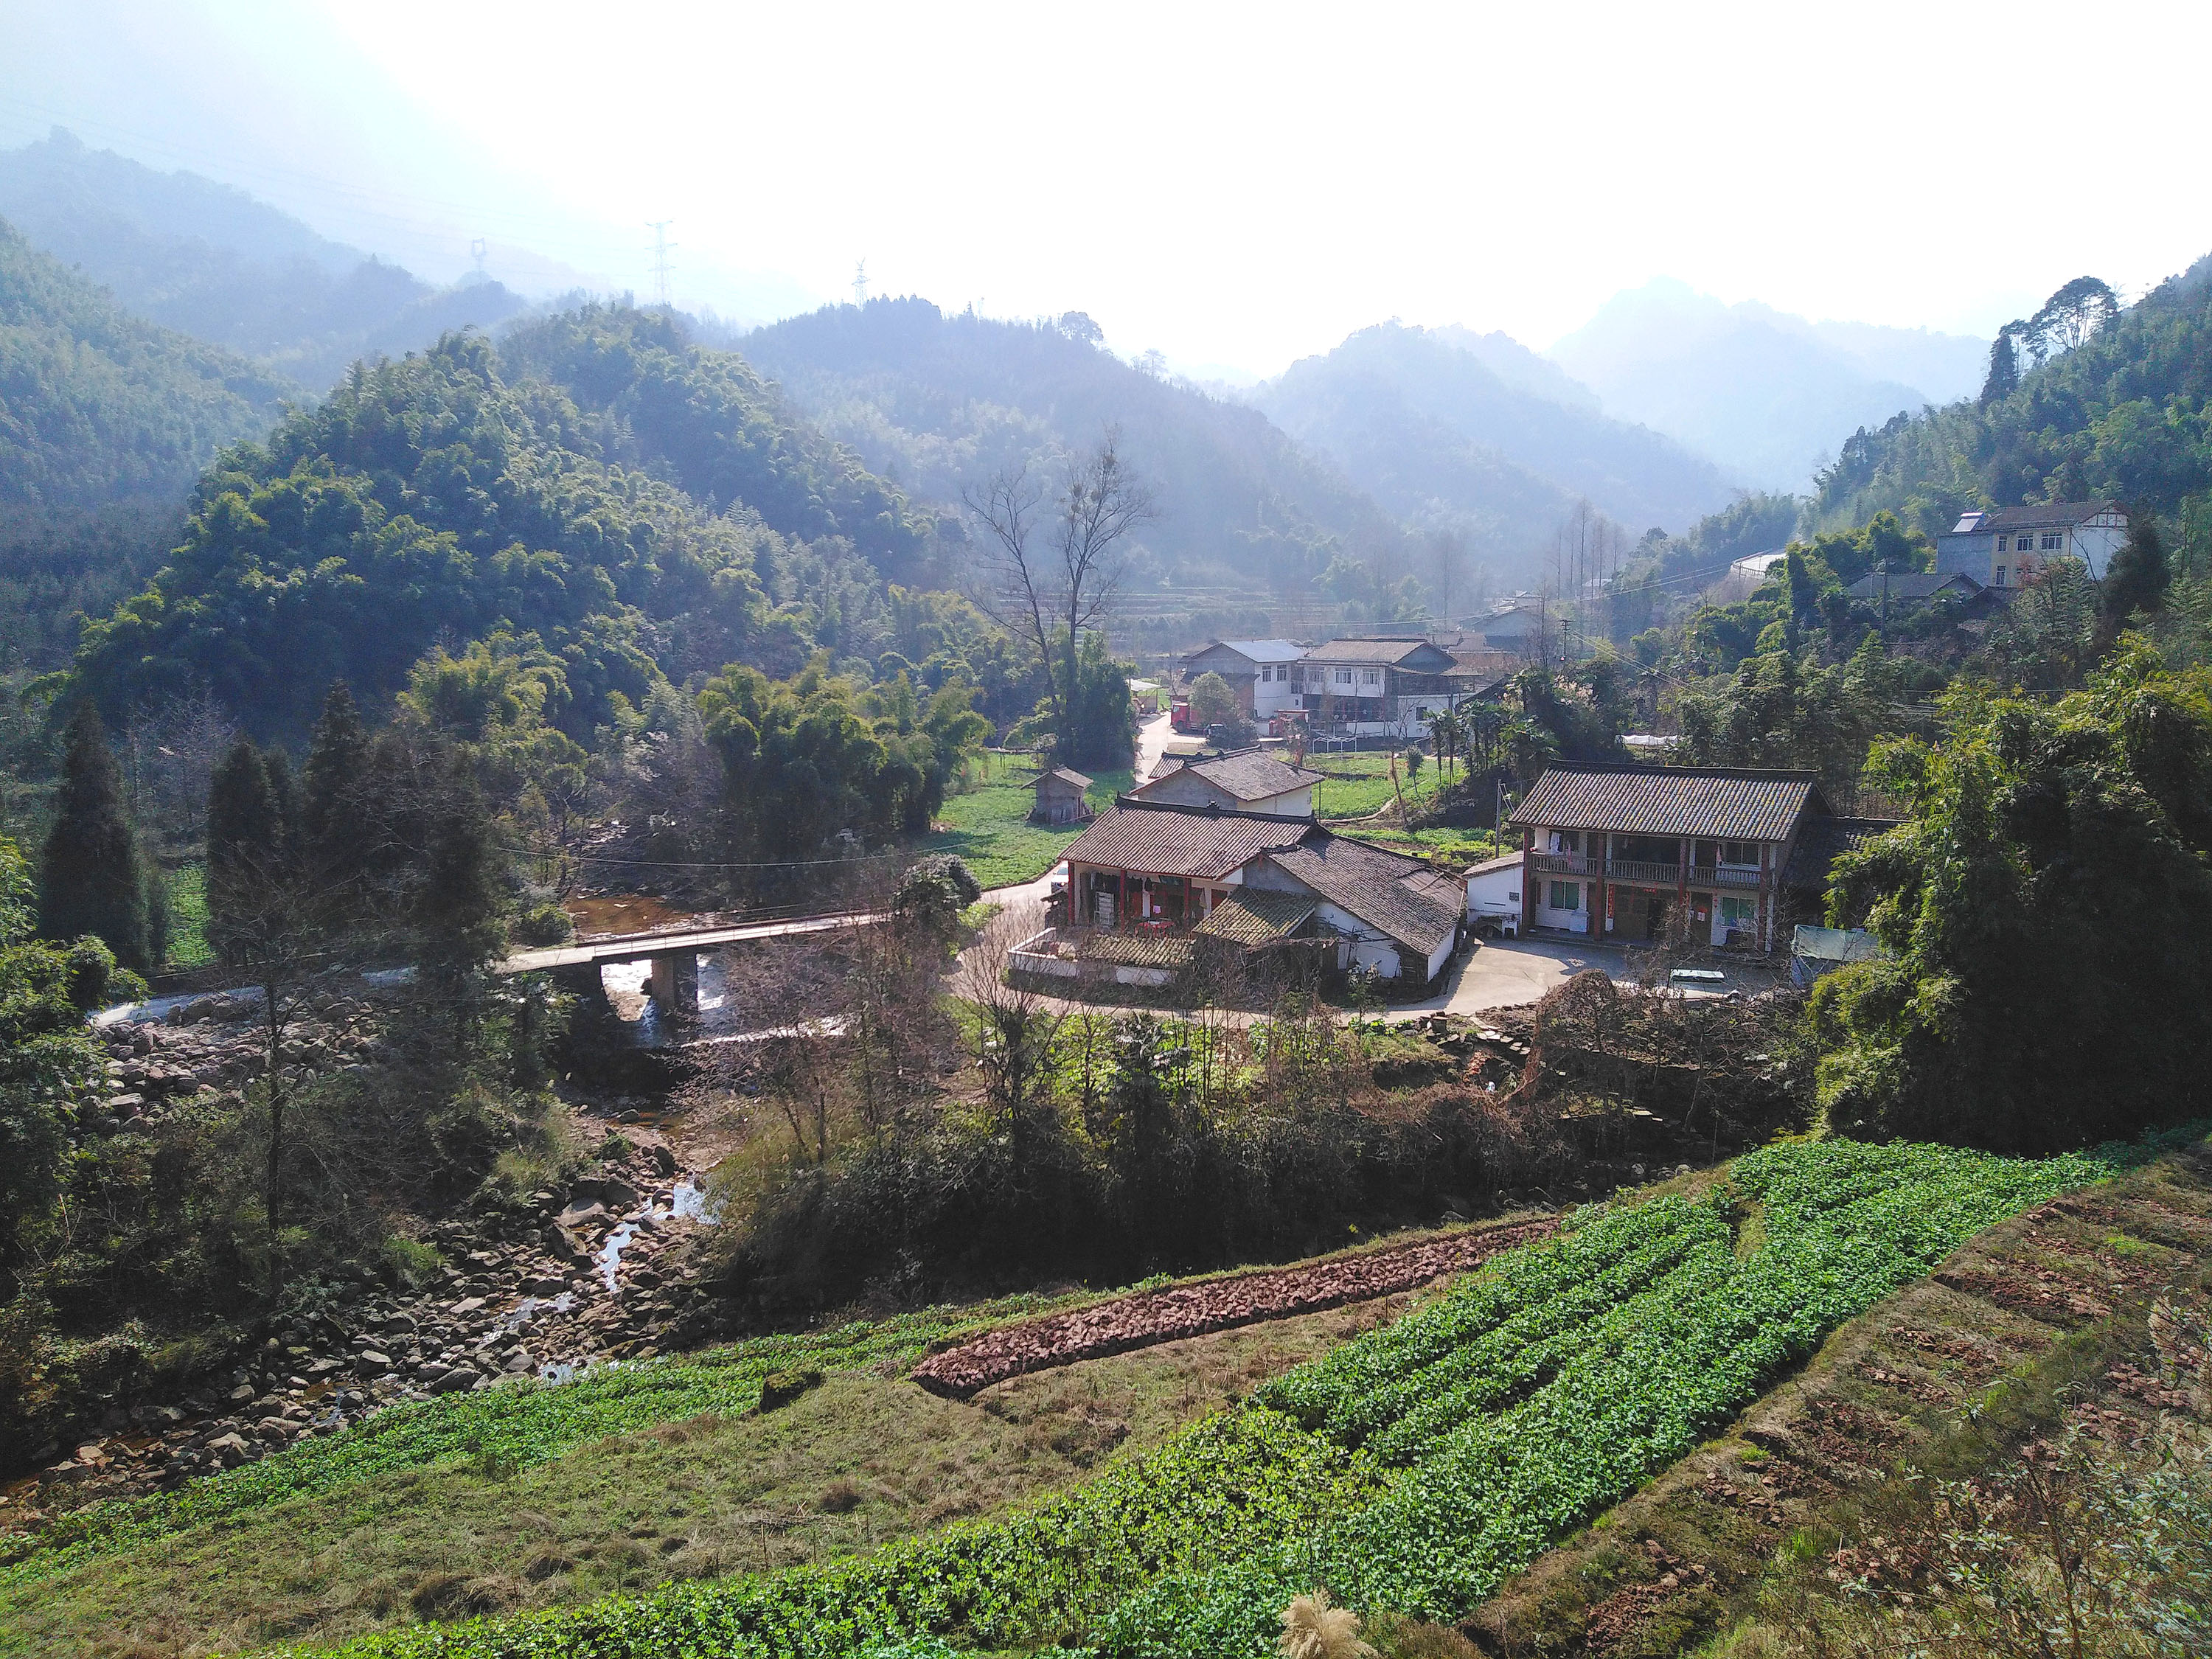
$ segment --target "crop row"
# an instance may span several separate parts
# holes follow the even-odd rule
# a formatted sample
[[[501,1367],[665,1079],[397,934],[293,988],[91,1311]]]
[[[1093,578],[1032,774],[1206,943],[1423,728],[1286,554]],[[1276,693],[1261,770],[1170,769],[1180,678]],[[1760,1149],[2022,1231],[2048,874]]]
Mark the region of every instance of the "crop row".
[[[2113,1158],[2007,1161],[1942,1148],[1822,1143],[1771,1148],[1742,1159],[1709,1192],[1589,1210],[1560,1239],[1503,1255],[1441,1301],[1276,1380],[1244,1407],[1201,1423],[1082,1488],[1009,1518],[968,1524],[832,1566],[694,1585],[552,1613],[389,1632],[353,1644],[355,1659],[623,1659],[708,1654],[811,1659],[941,1638],[988,1650],[1061,1643],[1146,1659],[1258,1650],[1288,1595],[1322,1583],[1357,1605],[1455,1617],[1558,1537],[1636,1487],[1738,1412],[1832,1330],[1993,1222],[2115,1170]]]

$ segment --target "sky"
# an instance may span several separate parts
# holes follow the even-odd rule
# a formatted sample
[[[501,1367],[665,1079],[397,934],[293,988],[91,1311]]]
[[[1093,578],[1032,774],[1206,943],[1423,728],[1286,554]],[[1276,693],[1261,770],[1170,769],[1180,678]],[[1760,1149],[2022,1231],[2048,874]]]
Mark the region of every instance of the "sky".
[[[331,234],[444,281],[461,275],[480,236],[489,273],[538,291],[577,282],[653,296],[649,221],[670,221],[673,300],[750,322],[848,297],[863,259],[871,289],[1011,317],[1087,311],[1125,354],[1157,349],[1185,372],[1261,377],[1382,319],[1503,330],[1540,349],[1578,326],[1612,295],[1665,275],[1731,301],[1753,298],[1799,314],[1985,335],[2084,270],[2135,294],[2212,249],[2197,77],[2212,52],[2212,7],[2200,3],[1747,5],[1007,5],[580,4],[545,0],[0,0],[0,144],[68,125],[88,143],[236,182]]]

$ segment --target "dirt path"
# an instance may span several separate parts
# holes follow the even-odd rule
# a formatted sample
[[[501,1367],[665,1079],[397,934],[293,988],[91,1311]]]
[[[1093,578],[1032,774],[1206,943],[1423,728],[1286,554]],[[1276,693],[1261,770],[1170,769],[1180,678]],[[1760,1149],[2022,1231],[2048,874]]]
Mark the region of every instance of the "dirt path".
[[[1477,1230],[1306,1266],[1239,1274],[1153,1292],[1145,1292],[1000,1329],[934,1355],[915,1367],[910,1375],[931,1392],[963,1398],[1010,1377],[1159,1344],[1390,1295],[1470,1268],[1505,1250],[1551,1236],[1558,1222],[1546,1218]]]

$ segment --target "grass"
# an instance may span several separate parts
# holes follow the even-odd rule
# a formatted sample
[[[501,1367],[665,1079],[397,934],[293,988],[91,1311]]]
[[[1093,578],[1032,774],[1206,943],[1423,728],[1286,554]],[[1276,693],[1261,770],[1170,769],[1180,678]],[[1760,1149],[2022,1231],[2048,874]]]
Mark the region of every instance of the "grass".
[[[181,866],[167,875],[170,909],[170,938],[165,966],[173,970],[190,969],[205,965],[214,958],[206,938],[207,910],[204,862],[193,862]]]
[[[1316,791],[1317,809],[1323,818],[1366,817],[1395,803],[1398,798],[1389,775],[1389,752],[1379,750],[1309,755],[1306,765],[1326,775]],[[1443,781],[1432,761],[1425,760],[1418,776],[1408,778],[1401,762],[1400,785],[1408,805],[1428,799]]]
[[[974,788],[948,796],[939,817],[946,828],[927,837],[919,850],[928,854],[950,853],[962,856],[986,890],[1033,880],[1052,868],[1085,826],[1043,826],[1027,822],[1035,799],[1029,782],[1036,770],[1026,760],[1000,754],[986,754]],[[1095,809],[1110,805],[1115,794],[1131,787],[1132,772],[1124,769],[1097,775],[1087,797]]]
[[[1253,1386],[1381,1322],[1411,1302],[1403,1297],[1164,1346],[999,1384],[969,1404],[936,1399],[898,1376],[916,1350],[907,1331],[883,1358],[831,1370],[824,1384],[768,1415],[719,1410],[587,1440],[527,1466],[464,1441],[432,1463],[391,1469],[313,1495],[222,1515],[0,1592],[0,1652],[106,1655],[235,1651],[282,1640],[322,1644],[418,1618],[565,1605],[682,1578],[716,1577],[846,1558],[963,1517],[996,1514],[1078,1482],[1117,1455],[1153,1449],[1184,1424],[1227,1405]],[[448,1416],[460,1401],[438,1401],[423,1411]]]

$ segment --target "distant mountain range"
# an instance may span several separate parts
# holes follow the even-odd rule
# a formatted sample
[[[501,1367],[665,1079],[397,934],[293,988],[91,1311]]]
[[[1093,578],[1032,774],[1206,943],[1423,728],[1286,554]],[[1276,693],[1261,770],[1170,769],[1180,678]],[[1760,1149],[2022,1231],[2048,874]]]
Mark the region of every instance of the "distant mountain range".
[[[332,386],[357,358],[372,354],[401,355],[431,343],[449,328],[496,324],[524,308],[522,298],[493,281],[435,289],[399,268],[320,236],[304,222],[240,191],[189,173],[161,173],[109,151],[92,149],[58,128],[47,140],[0,154],[0,212],[37,246],[112,292],[123,306],[152,321],[233,351],[318,393]]]
[[[1730,483],[1712,463],[1652,430],[1607,417],[1595,396],[1559,368],[1501,334],[1480,335],[1463,329],[1422,330],[1391,322],[1358,331],[1326,356],[1302,360],[1252,397],[1291,435],[1326,453],[1386,508],[1419,528],[1460,531],[1477,553],[1502,568],[1527,569],[1578,499],[1588,501],[1634,533],[1651,526],[1683,527],[1731,500]]]
[[[1651,427],[1707,455],[1743,484],[1800,492],[1809,489],[1813,474],[1860,427],[1878,428],[1896,414],[1972,395],[1981,382],[1989,343],[1969,337],[1854,323],[1809,322],[1753,301],[1730,306],[1670,278],[1615,295],[1589,323],[1551,348],[1550,358],[1601,398],[1608,414]]]
[[[290,385],[237,355],[147,321],[124,309],[107,292],[33,246],[21,232],[0,219],[0,509],[46,511],[92,508],[122,501],[179,500],[219,447],[237,438],[260,435],[275,418]]]
[[[871,470],[921,495],[951,503],[997,472],[1028,461],[1051,480],[1060,455],[1082,451],[1110,426],[1119,428],[1124,453],[1159,498],[1161,516],[1140,532],[1139,584],[1244,586],[1309,602],[1312,580],[1340,550],[1364,555],[1393,549],[1406,539],[1403,527],[1331,464],[1291,440],[1260,411],[1141,371],[1104,349],[1097,326],[1079,313],[1035,325],[945,313],[926,300],[906,298],[833,306],[744,334],[736,344],[798,410],[854,450]]]

